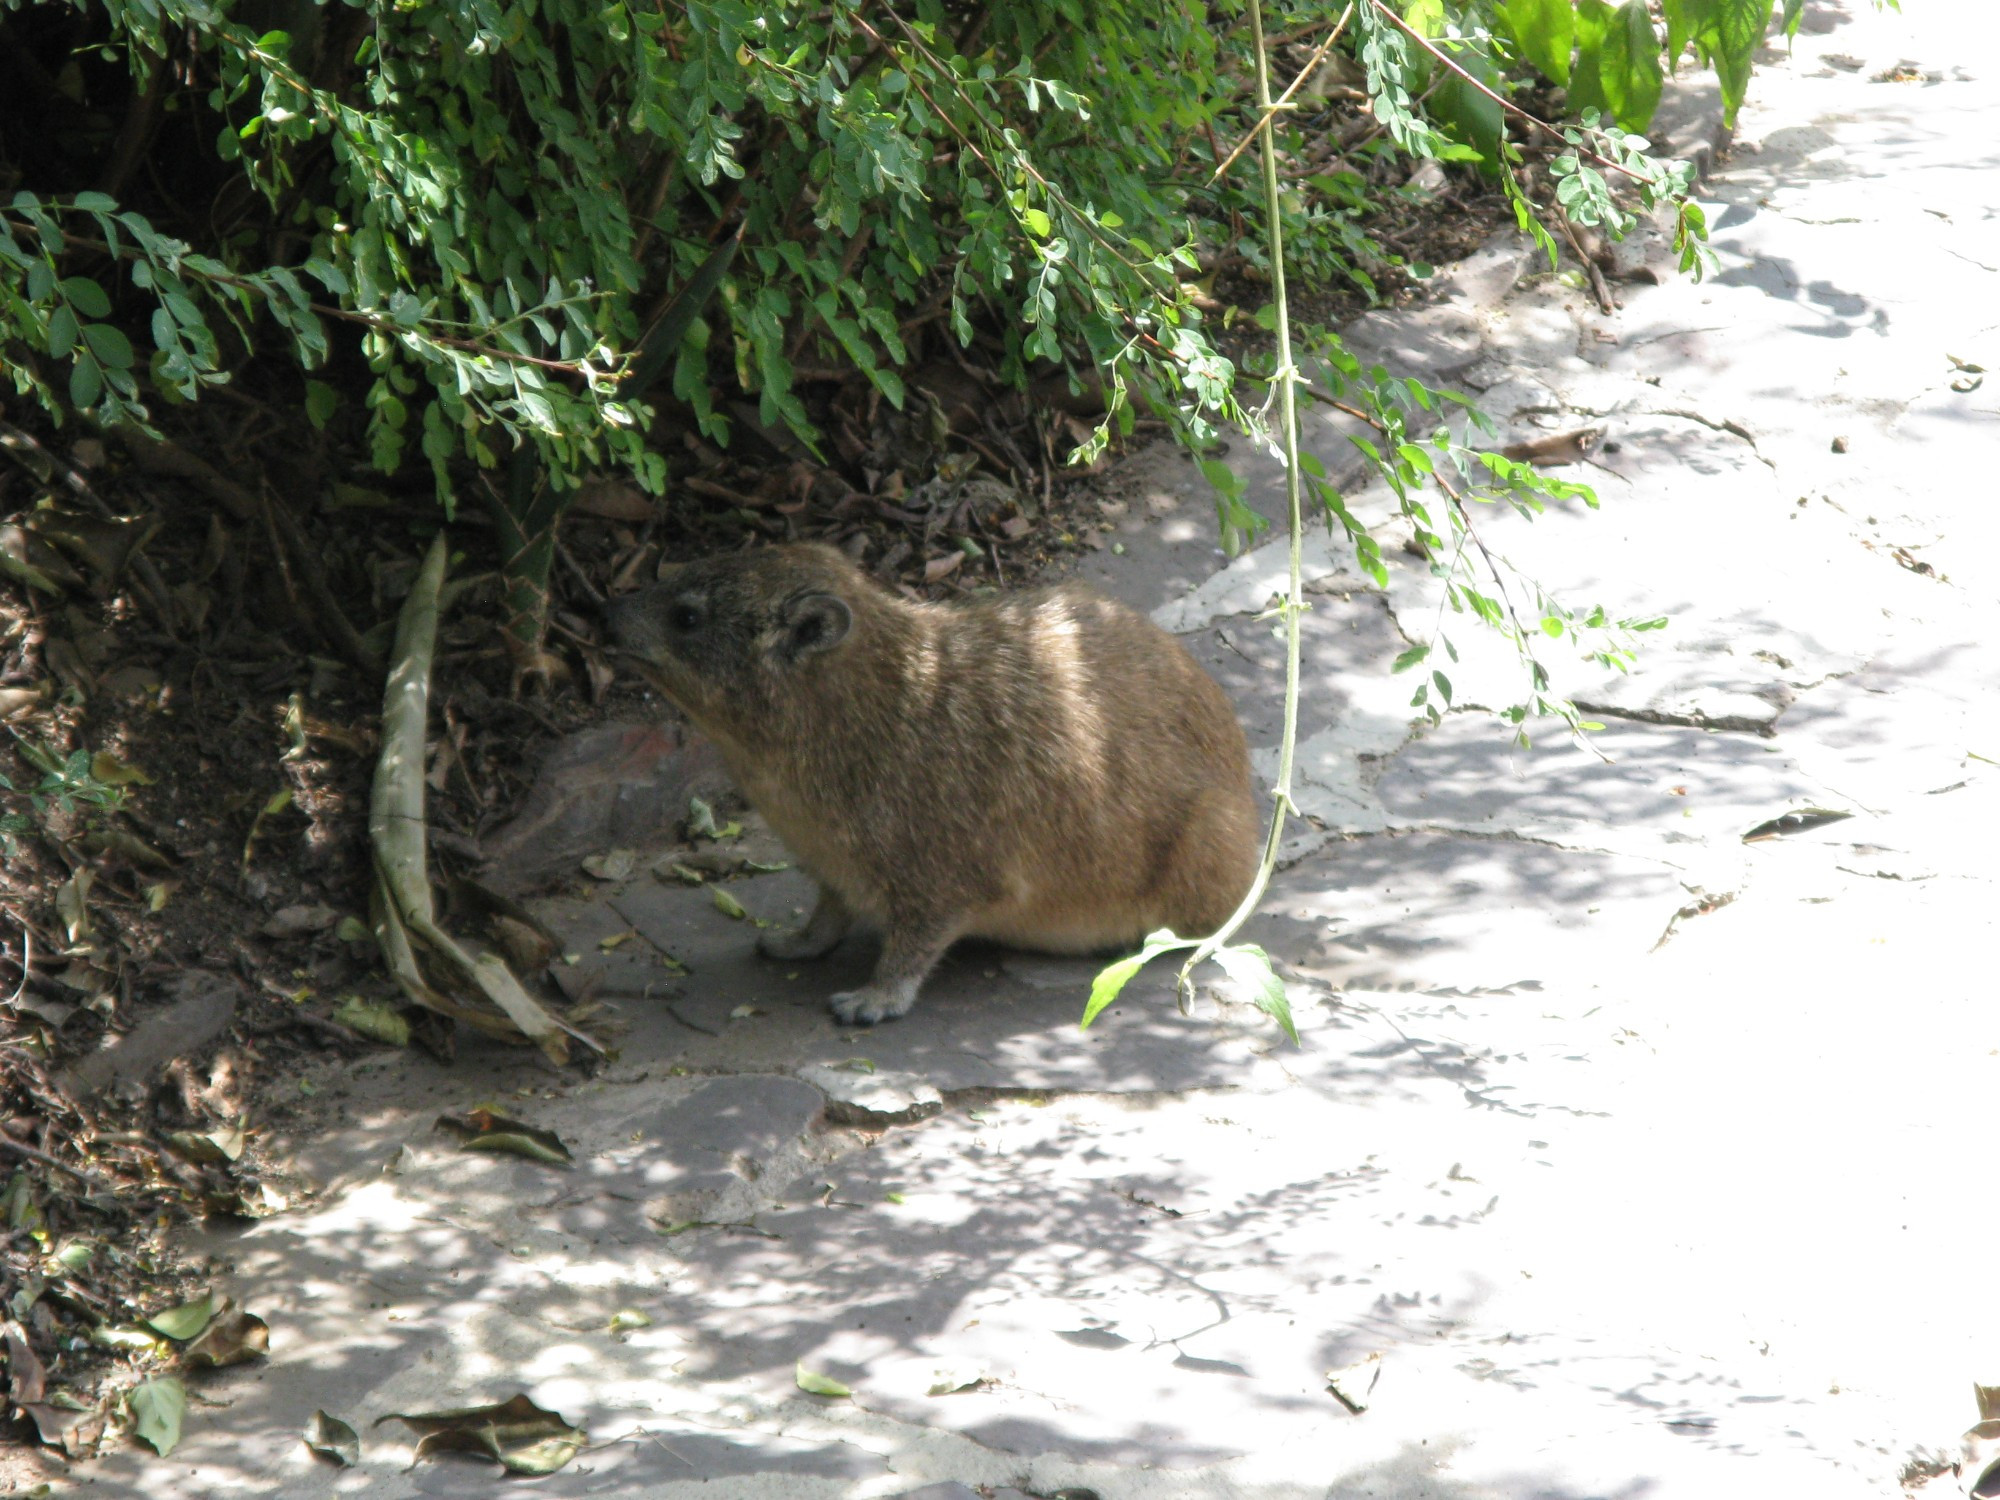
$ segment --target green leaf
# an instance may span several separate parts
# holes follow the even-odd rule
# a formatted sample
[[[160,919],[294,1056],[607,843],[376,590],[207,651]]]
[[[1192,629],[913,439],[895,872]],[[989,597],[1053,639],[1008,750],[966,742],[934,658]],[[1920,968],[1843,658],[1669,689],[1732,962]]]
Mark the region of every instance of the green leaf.
[[[1197,947],[1199,940],[1179,938],[1169,929],[1161,929],[1148,936],[1139,952],[1106,967],[1095,977],[1086,1007],[1079,1024],[1080,1029],[1087,1028],[1102,1011],[1114,1001],[1125,986],[1148,962],[1162,953],[1177,949]]]
[[[113,325],[104,323],[92,323],[84,326],[82,330],[83,341],[102,366],[110,370],[128,370],[134,364],[134,353],[128,338],[122,330]]]
[[[408,1047],[411,1039],[411,1028],[397,1004],[378,1000],[368,1000],[358,996],[348,996],[332,1011],[332,1020],[362,1035],[394,1047]]]
[[[1399,654],[1392,665],[1392,673],[1401,673],[1422,662],[1428,657],[1431,647],[1427,644],[1418,644],[1411,647]]]
[[[197,1300],[167,1309],[146,1320],[146,1326],[167,1337],[180,1341],[185,1341],[194,1337],[206,1326],[216,1311],[217,1300],[212,1293]]]
[[[1645,0],[1628,0],[1604,34],[1598,68],[1600,86],[1607,103],[1619,124],[1627,130],[1642,131],[1649,125],[1660,99],[1663,79],[1660,50]]]
[[[134,1434],[163,1457],[171,1453],[180,1441],[187,1400],[185,1388],[177,1378],[162,1376],[145,1382],[133,1388],[126,1397],[127,1405],[134,1419]]]
[[[101,371],[95,360],[85,356],[78,359],[72,364],[69,381],[69,396],[72,407],[78,410],[88,409],[94,405],[102,393],[103,383]]]
[[[338,396],[334,387],[328,383],[309,379],[306,383],[306,410],[308,417],[315,429],[323,431],[338,404]]]
[[[1212,955],[1236,985],[1245,991],[1257,1008],[1275,1018],[1295,1046],[1299,1041],[1282,979],[1276,974],[1266,951],[1254,943],[1221,947]]]
[[[798,1388],[811,1394],[835,1398],[852,1397],[851,1388],[827,1376],[808,1370],[801,1361],[795,1364],[795,1382]]]
[[[1714,0],[1662,0],[1661,10],[1666,23],[1667,37],[1664,55],[1666,66],[1670,69],[1677,63],[1689,43],[1708,24]]]
[[[1574,14],[1574,31],[1576,54],[1568,87],[1568,99],[1572,111],[1579,114],[1588,109],[1606,109],[1607,101],[1601,78],[1601,69],[1607,36],[1613,28],[1616,12],[1603,0],[1576,0]]]
[[[1022,214],[1023,223],[1031,235],[1044,240],[1050,235],[1052,226],[1048,215],[1041,210],[1030,208],[1024,210]]]
[[[100,320],[110,315],[111,309],[110,298],[96,280],[81,276],[73,276],[61,282],[63,294],[82,317]]]
[[[1698,47],[1716,69],[1724,104],[1724,124],[1732,125],[1747,91],[1753,54],[1762,41],[1771,6],[1758,0],[1711,0],[1710,15],[1694,36]]]
[[[1570,0],[1503,0],[1502,15],[1521,53],[1547,78],[1560,85],[1568,85],[1575,34],[1575,12]]]
[[[76,317],[68,305],[57,305],[50,314],[47,327],[47,344],[49,355],[58,358],[67,357],[76,344],[79,328]]]

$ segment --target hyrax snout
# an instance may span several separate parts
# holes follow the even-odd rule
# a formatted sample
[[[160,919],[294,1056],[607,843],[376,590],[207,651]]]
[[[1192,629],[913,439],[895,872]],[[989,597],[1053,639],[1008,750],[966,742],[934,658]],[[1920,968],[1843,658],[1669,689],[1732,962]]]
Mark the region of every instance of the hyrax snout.
[[[856,920],[880,931],[884,948],[870,983],[829,1002],[840,1021],[867,1025],[907,1013],[923,979],[951,943],[964,936],[1066,954],[1126,947],[1160,927],[1199,936],[1219,928],[1248,888],[1257,860],[1257,823],[1245,738],[1222,692],[1175,640],[1127,608],[1073,584],[952,604],[912,603],[877,586],[840,552],[820,545],[785,545],[702,560],[608,608],[614,640],[715,745],[739,787],[819,884],[818,904],[801,929],[760,939],[762,952],[783,959],[813,958],[833,948]]]

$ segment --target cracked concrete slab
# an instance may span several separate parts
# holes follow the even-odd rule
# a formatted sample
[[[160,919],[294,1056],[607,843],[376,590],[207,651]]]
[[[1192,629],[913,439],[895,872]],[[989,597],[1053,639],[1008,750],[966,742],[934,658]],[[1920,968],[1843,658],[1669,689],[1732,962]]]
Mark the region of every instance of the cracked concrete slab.
[[[641,875],[540,903],[569,951],[553,974],[617,1033],[616,1060],[587,1082],[475,1040],[451,1070],[406,1054],[323,1064],[313,1078],[342,1123],[296,1151],[322,1192],[305,1211],[206,1236],[230,1292],[272,1323],[271,1360],[210,1378],[171,1462],[124,1450],[92,1471],[99,1494],[383,1498],[489,1492],[494,1472],[465,1460],[412,1464],[412,1436],[380,1415],[528,1394],[590,1428],[593,1445],[538,1494],[869,1500],[1094,1494],[1102,1500],[1717,1500],[1898,1495],[1903,1465],[1953,1444],[1999,1340],[1979,1195],[1995,1080],[1990,1021],[2000,717],[1990,431],[2000,259],[2000,202],[1983,143],[2000,137],[2000,22],[1971,7],[1897,15],[1811,2],[1796,50],[1763,68],[1708,197],[1721,273],[1705,282],[1625,283],[1609,317],[1513,240],[1443,274],[1435,305],[1366,318],[1353,342],[1478,390],[1511,439],[1595,426],[1586,467],[1603,509],[1486,519],[1491,541],[1569,601],[1672,616],[1626,679],[1549,658],[1557,681],[1607,724],[1586,749],[1462,711],[1426,727],[1389,662],[1440,619],[1438,589],[1325,413],[1308,429],[1393,564],[1379,591],[1322,538],[1311,539],[1298,829],[1250,934],[1278,958],[1301,1034],[1295,1050],[1257,1012],[1205,987],[1183,1018],[1159,964],[1087,1033],[1075,1028],[1094,963],[969,947],[951,955],[909,1019],[865,1034],[835,1028],[823,1000],[867,971],[864,939],[812,965],[758,959],[754,923],[793,920],[811,895],[795,870],[729,881],[740,921],[704,890]],[[1277,742],[1278,648],[1258,616],[1284,582],[1283,552],[1217,553],[1211,499],[1192,463],[1157,448],[1131,461],[1112,539],[1080,571],[1183,635],[1240,706],[1265,777]],[[570,1170],[462,1152],[435,1117],[484,1103],[559,1131],[577,1156]],[[1456,630],[1455,702],[1515,702],[1519,665],[1482,633]],[[315,1406],[364,1428],[362,1468],[326,1470],[296,1440]],[[1270,457],[1240,442],[1229,455],[1268,514],[1282,491]],[[1332,1397],[1328,1371],[1379,1368],[1359,1415]],[[1807,807],[1852,814],[1747,842],[1746,832]],[[847,1098],[864,1078],[922,1107],[886,1115]],[[802,1393],[799,1365],[851,1385],[844,1401]],[[1870,82],[1904,57],[1924,60],[1920,85]]]

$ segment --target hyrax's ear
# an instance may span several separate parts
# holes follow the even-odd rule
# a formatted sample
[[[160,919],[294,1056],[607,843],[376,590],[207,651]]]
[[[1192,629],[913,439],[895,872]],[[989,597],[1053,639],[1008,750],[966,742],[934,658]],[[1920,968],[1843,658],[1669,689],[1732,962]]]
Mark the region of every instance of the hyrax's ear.
[[[788,602],[782,616],[778,652],[786,661],[795,661],[831,649],[841,643],[850,632],[853,621],[851,609],[843,600],[833,594],[816,592],[802,595]]]

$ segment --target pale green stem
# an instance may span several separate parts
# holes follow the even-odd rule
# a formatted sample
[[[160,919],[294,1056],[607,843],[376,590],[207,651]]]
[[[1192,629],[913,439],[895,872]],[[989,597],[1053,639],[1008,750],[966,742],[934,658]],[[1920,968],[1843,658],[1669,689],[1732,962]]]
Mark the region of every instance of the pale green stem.
[[[1178,985],[1183,998],[1191,994],[1191,972],[1227,943],[1259,906],[1275,868],[1288,815],[1294,811],[1291,794],[1299,697],[1302,600],[1302,520],[1299,441],[1296,413],[1297,376],[1291,349],[1272,101],[1259,0],[1248,0],[1256,64],[1257,99],[1261,120],[1261,150],[1277,340],[1277,367],[1271,378],[1277,387],[1286,464],[1289,571],[1288,593],[1282,611],[1286,627],[1286,687],[1283,728],[1270,827],[1264,854],[1249,891],[1224,925],[1197,947],[1179,972]]]

